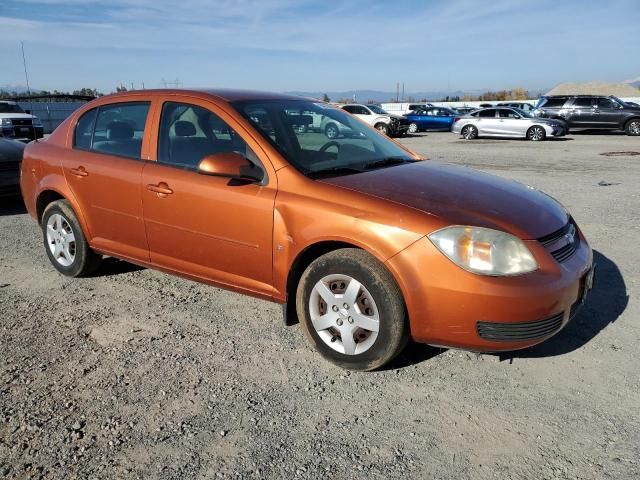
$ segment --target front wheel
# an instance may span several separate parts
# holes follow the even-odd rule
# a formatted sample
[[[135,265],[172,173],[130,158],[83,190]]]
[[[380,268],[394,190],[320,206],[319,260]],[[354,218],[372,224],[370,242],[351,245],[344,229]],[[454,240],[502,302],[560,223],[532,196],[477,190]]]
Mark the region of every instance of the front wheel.
[[[471,125],[467,125],[462,128],[461,133],[461,134],[463,138],[468,140],[475,139],[478,137],[478,130],[475,126]]]
[[[385,135],[388,135],[389,133],[389,129],[387,124],[383,123],[379,123],[375,125],[375,128],[381,133]]]
[[[634,136],[639,136],[640,134],[640,119],[631,119],[627,124],[625,128],[625,131],[627,135]]]
[[[300,321],[306,336],[314,347],[325,359],[343,368],[367,371],[381,367],[394,358],[405,347],[408,337],[407,317],[403,299],[399,288],[386,268],[372,256],[362,250],[349,248],[334,251],[320,257],[310,264],[303,274],[297,287],[296,306]]]
[[[527,138],[532,141],[541,141],[545,140],[546,136],[546,132],[544,128],[538,125],[533,125],[527,132]]]
[[[94,272],[99,267],[102,257],[91,250],[85,238],[75,213],[66,200],[58,200],[48,205],[43,214],[42,221],[43,239],[47,255],[53,266],[62,274],[72,277],[84,276]]]
[[[409,126],[408,131],[409,133],[414,134],[418,132],[418,127],[416,123],[414,122],[412,122]]]

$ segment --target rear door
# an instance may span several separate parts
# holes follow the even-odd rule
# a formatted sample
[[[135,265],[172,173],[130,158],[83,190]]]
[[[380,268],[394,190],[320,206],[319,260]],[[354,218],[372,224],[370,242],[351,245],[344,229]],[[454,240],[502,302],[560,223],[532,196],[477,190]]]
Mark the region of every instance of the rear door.
[[[87,224],[90,244],[98,250],[133,260],[148,261],[149,257],[142,213],[141,188],[143,140],[148,130],[148,120],[149,102],[121,102],[101,106],[84,113],[77,122],[71,148],[65,154],[62,161],[65,178],[78,203]]]
[[[593,128],[597,126],[599,122],[599,111],[597,111],[596,106],[595,99],[591,97],[577,97],[572,100],[572,104],[568,107],[567,119],[573,128]]]
[[[478,112],[476,116],[477,116],[477,123],[478,129],[480,134],[493,135],[498,135],[499,131],[498,122],[496,118],[496,109],[486,109]]]

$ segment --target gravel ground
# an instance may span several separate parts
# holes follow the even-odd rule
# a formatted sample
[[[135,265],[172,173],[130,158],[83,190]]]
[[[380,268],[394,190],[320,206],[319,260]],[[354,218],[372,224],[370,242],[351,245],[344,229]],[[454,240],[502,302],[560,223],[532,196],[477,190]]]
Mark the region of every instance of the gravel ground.
[[[640,139],[610,134],[575,134],[565,139],[540,143],[506,140],[463,141],[448,133],[424,133],[401,141],[435,160],[467,165],[533,185],[557,197],[571,210],[593,246],[598,266],[595,289],[578,317],[555,338],[535,348],[507,355],[485,355],[413,345],[386,370],[372,373],[347,373],[323,361],[305,342],[300,326],[284,327],[279,306],[115,261],[108,263],[96,277],[72,280],[61,276],[48,264],[35,223],[26,215],[19,201],[0,201],[0,478],[147,478],[170,479],[251,478],[610,479],[632,479],[640,476],[639,285],[640,156],[601,156],[610,151],[640,151]]]

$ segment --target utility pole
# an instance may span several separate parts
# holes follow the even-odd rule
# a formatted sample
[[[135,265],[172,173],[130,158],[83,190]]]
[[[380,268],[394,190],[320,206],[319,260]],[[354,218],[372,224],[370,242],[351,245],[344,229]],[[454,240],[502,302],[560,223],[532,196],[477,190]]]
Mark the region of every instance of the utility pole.
[[[21,42],[21,46],[23,62],[25,77],[27,89],[27,92],[29,96],[31,95],[29,81],[27,69],[25,53],[24,52],[24,42]]]
[[[396,102],[400,101],[399,100],[399,82],[397,82],[396,87]]]
[[[402,97],[401,97],[403,102],[404,102],[405,96],[405,85],[403,81],[402,86]]]

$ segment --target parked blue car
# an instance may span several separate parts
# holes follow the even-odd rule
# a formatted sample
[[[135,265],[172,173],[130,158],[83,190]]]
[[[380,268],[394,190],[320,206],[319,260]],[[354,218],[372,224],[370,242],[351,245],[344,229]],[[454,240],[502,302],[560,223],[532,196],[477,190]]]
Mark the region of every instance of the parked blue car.
[[[452,109],[441,107],[429,107],[422,108],[405,115],[406,118],[411,122],[409,126],[408,132],[411,133],[428,130],[443,130],[450,131],[455,118],[461,115]]]

